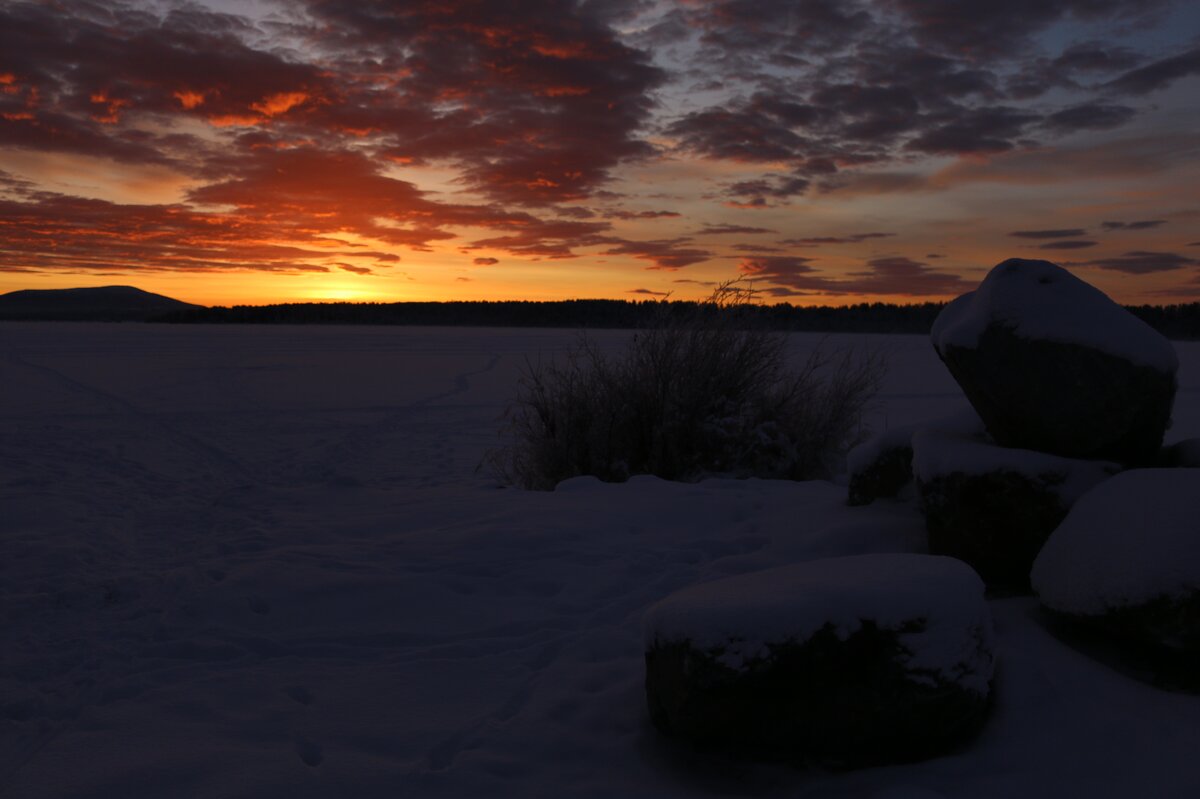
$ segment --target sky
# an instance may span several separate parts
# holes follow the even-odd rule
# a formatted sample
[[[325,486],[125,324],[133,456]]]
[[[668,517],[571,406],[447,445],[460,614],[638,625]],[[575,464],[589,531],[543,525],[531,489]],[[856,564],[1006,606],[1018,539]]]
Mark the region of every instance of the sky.
[[[463,0],[0,0],[0,291],[125,284],[208,305],[339,300],[363,301],[703,297],[724,280],[749,279],[763,301],[804,305],[938,301],[972,290],[990,267],[1008,257],[1043,258],[1065,266],[1122,302],[1162,304],[1200,300],[1200,2],[1164,0]]]

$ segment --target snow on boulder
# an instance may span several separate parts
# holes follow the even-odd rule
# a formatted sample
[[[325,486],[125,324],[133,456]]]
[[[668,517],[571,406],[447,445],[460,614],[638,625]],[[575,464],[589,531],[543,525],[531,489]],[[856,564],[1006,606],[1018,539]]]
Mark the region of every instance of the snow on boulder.
[[[909,554],[885,554],[818,560],[701,584],[676,593],[653,606],[645,616],[646,690],[651,719],[661,731],[695,743],[744,756],[853,767],[933,757],[962,745],[982,727],[989,705],[993,668],[992,623],[981,579],[964,562],[948,558]]]
[[[913,436],[913,465],[931,553],[961,558],[975,568],[991,588],[1027,589],[1031,565],[1044,543],[1079,497],[1120,470],[1117,463],[1069,459],[1033,451],[1001,447],[981,437],[924,429]]]
[[[1169,341],[1096,289],[1050,261],[1009,259],[994,267],[977,289],[954,300],[939,315],[932,328],[933,345],[996,441],[1004,446],[1041,451],[1073,458],[1110,459],[1131,465],[1151,462],[1157,455],[1169,421],[1176,388],[1177,354]]]
[[[1032,584],[1044,607],[1057,614],[1132,639],[1177,651],[1200,653],[1200,468],[1177,468],[1173,469],[1141,469],[1124,472],[1082,498],[1050,538],[1032,568]]]
[[[924,428],[967,433],[983,431],[982,422],[972,408],[968,407],[961,412],[936,420],[893,427],[873,436],[847,453],[848,489],[848,504],[854,506],[871,504],[875,499],[897,496],[901,490],[912,482],[912,438],[915,432]]]

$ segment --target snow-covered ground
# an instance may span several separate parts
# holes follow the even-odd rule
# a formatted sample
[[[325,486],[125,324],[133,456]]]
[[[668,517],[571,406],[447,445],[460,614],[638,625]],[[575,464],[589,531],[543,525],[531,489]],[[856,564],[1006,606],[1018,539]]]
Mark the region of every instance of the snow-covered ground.
[[[580,477],[547,494],[500,488],[477,464],[497,439],[498,420],[525,357],[560,353],[573,340],[570,331],[323,327],[229,327],[0,323],[0,797],[664,797],[721,795],[832,797],[1196,797],[1200,791],[1200,697],[1167,693],[1133,680],[1061,643],[1042,627],[1032,598],[992,600],[999,654],[996,711],[979,740],[964,752],[924,763],[838,774],[696,758],[659,739],[649,724],[643,698],[642,617],[645,609],[674,590],[706,580],[828,556],[921,550],[923,525],[910,501],[847,508],[844,487],[829,483],[711,480],[689,486],[640,477],[618,486]],[[877,428],[944,416],[965,403],[924,336],[829,338],[885,348],[892,367],[873,423]],[[1200,435],[1200,344],[1178,344],[1182,384],[1168,441]],[[605,331],[596,337],[615,348],[626,334]],[[798,352],[822,337],[795,336]]]

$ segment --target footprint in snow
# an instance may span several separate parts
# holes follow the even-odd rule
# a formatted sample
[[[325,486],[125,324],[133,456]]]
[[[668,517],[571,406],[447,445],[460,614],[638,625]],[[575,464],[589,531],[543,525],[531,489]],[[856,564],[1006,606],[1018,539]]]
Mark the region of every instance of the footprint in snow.
[[[295,686],[290,686],[283,689],[285,694],[290,698],[300,704],[307,706],[312,704],[315,700],[315,696],[307,687],[300,685]]]
[[[302,736],[297,735],[294,740],[295,747],[295,751],[306,766],[313,767],[319,766],[323,760],[323,752],[321,746]]]

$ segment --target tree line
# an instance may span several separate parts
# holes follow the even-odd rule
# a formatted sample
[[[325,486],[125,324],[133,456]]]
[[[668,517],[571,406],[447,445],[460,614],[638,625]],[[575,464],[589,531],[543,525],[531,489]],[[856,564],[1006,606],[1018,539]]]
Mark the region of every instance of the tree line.
[[[586,328],[643,328],[662,320],[663,316],[694,314],[700,304],[692,301],[620,300],[593,299],[553,301],[505,301],[284,303],[268,305],[196,308],[155,316],[150,321],[173,323],[276,324],[348,324],[377,325]],[[843,306],[800,307],[784,303],[741,306],[736,311],[750,324],[784,331],[927,334],[945,303],[928,302],[915,304],[865,303]],[[1200,340],[1200,302],[1186,304],[1125,306],[1133,313],[1170,339]]]
[[[145,309],[88,308],[76,309],[0,309],[0,319],[19,320],[133,321],[185,324],[314,324],[637,329],[660,324],[665,317],[693,315],[703,303],[678,300],[588,300],[532,301],[371,302],[333,302],[197,307],[163,313]],[[750,325],[782,331],[898,334],[927,334],[945,303],[928,302],[915,304],[865,303],[843,306],[799,307],[784,303],[744,305],[733,311],[701,310],[710,313],[737,312]],[[1200,340],[1200,302],[1186,304],[1125,306],[1133,313],[1169,338],[1180,340]]]

